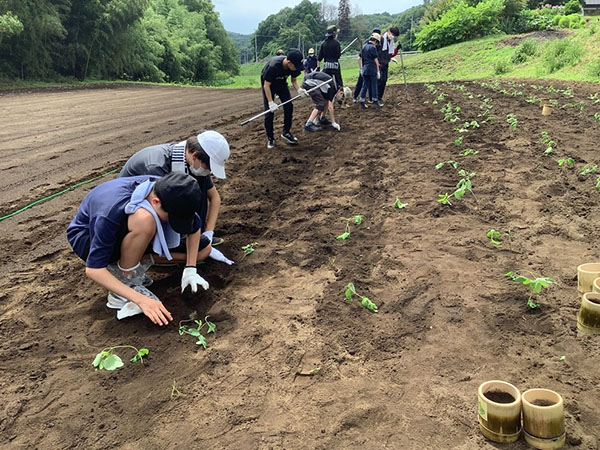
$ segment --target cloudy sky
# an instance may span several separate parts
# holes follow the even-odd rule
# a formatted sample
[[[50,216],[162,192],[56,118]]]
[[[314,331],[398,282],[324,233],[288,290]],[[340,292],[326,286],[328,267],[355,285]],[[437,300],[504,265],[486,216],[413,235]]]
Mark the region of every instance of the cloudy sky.
[[[265,19],[268,15],[273,14],[285,7],[291,7],[297,5],[302,0],[279,0],[275,1],[255,0],[212,0],[215,5],[215,9],[219,12],[221,20],[226,30],[244,34],[250,34],[256,30],[258,23]],[[399,13],[415,5],[422,4],[422,0],[398,0],[391,2],[375,2],[372,0],[350,0],[352,11],[358,9],[360,13],[367,14],[378,13],[386,11],[393,14]],[[339,2],[336,0],[325,0],[328,4],[337,6]]]

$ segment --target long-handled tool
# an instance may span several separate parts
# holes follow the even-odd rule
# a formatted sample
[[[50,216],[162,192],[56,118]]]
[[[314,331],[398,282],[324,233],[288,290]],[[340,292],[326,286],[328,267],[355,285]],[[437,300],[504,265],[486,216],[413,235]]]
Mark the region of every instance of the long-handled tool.
[[[358,41],[358,37],[355,38],[355,39],[342,50],[340,54],[343,54],[357,39]]]
[[[261,113],[254,116],[240,123],[241,127],[242,126],[263,116],[271,112],[270,110],[266,110]],[[298,99],[304,96],[304,94],[300,94],[278,105],[280,107],[281,107],[286,104]],[[330,81],[326,81],[322,83],[307,90],[306,93],[308,93],[322,87],[322,86],[331,82],[331,79]]]
[[[404,82],[405,88],[406,98],[407,102],[411,101],[409,100],[407,84],[405,70],[403,59],[403,55],[402,48],[399,53],[400,53],[401,61],[401,65]]]

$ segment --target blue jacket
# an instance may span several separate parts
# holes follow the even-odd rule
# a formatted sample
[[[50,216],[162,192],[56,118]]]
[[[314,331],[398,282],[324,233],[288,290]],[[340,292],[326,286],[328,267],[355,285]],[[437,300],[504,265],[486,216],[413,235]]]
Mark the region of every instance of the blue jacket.
[[[304,62],[304,67],[305,73],[310,73],[316,69],[317,65],[317,59],[314,55],[311,55],[307,56]]]

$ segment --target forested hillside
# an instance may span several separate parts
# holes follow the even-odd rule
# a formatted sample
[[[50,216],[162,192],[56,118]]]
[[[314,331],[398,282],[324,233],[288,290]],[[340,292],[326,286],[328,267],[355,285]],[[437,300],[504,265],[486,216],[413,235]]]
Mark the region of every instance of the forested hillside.
[[[183,82],[205,82],[228,78],[239,72],[238,53],[223,27],[211,1],[201,0],[0,0],[0,75],[6,78],[45,79],[60,77],[74,77],[81,80],[88,78]]]

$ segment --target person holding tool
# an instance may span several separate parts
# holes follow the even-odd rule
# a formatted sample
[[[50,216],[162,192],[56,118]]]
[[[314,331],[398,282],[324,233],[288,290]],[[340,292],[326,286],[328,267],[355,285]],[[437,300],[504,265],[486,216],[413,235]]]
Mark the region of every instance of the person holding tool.
[[[318,57],[317,56],[318,63],[317,70],[319,70],[321,62],[324,60],[323,67],[323,72],[330,75],[334,78],[336,84],[335,87],[336,91],[343,87],[342,77],[340,68],[339,59],[342,53],[340,45],[336,38],[336,35],[338,31],[336,25],[331,25],[327,28],[327,32],[324,40],[320,47]]]
[[[306,89],[314,103],[314,108],[309,117],[305,125],[305,130],[313,132],[323,129],[318,125],[330,125],[335,129],[340,131],[340,126],[335,120],[333,101],[336,96],[335,84],[332,76],[323,72],[313,72],[304,76],[302,88]],[[343,97],[343,88],[337,91],[338,100]],[[325,117],[325,112],[329,113],[330,120]],[[319,117],[319,123],[315,123],[316,118]],[[318,87],[318,89],[311,89]]]
[[[291,81],[293,86],[297,91],[299,95],[307,95],[305,90],[300,87],[296,79],[303,69],[302,61],[303,57],[301,52],[298,49],[292,48],[287,51],[287,56],[276,56],[270,59],[263,68],[261,74],[261,83],[264,107],[265,111],[269,111],[264,117],[264,125],[268,140],[267,148],[271,149],[275,147],[274,131],[273,124],[274,114],[280,106],[274,102],[274,95],[278,95],[283,104],[284,114],[284,121],[283,132],[281,137],[290,144],[295,145],[299,142],[291,132],[291,128],[293,116],[293,106],[292,102],[288,102],[291,98],[287,82],[287,77],[291,75]]]
[[[201,220],[202,236],[201,245],[203,249],[209,242],[213,247],[223,242],[222,238],[213,235],[221,205],[221,198],[211,179],[210,174],[220,179],[225,179],[225,170],[224,166],[230,155],[230,149],[227,140],[218,132],[210,130],[188,138],[184,141],[147,147],[134,154],[125,164],[118,177],[127,177],[143,175],[163,176],[171,172],[189,173],[197,182],[200,188],[200,208],[197,212]],[[209,257],[218,261],[233,264],[218,249],[212,248]]]
[[[378,81],[378,98],[381,106],[383,106],[382,100],[388,77],[389,63],[392,61],[396,62],[395,57],[398,51],[393,40],[399,36],[399,29],[392,25],[382,36],[382,42],[380,56],[379,60],[380,64],[380,71],[381,75]]]
[[[173,317],[156,296],[144,286],[149,284],[144,272],[155,262],[175,260],[187,263],[181,279],[181,293],[189,286],[194,294],[200,285],[205,291],[210,286],[197,272],[196,263],[209,255],[210,245],[199,250],[201,219],[196,213],[200,205],[200,188],[195,179],[186,174],[174,172],[161,178],[146,176],[118,178],[102,183],[90,191],[84,198],[66,232],[68,241],[74,251],[86,264],[85,272],[88,277],[109,291],[107,307],[119,310],[116,316],[120,319],[142,313],[158,325],[167,325]],[[187,235],[186,253],[179,253],[180,235]]]
[[[359,70],[362,69],[362,60],[361,53],[359,53],[358,58],[359,76],[357,82],[355,86],[353,97],[353,103],[357,103],[363,84],[363,79],[362,72]],[[381,35],[381,28],[377,26],[372,29],[372,35],[375,34]],[[363,46],[369,43],[371,37],[370,37],[364,41]],[[372,94],[369,88],[369,98],[372,102]],[[379,43],[376,44],[379,45]]]
[[[376,33],[373,33],[366,44],[363,47],[361,51],[361,70],[360,72],[363,77],[363,83],[360,95],[359,102],[360,108],[364,110],[368,108],[365,104],[367,88],[369,89],[372,99],[374,108],[379,108],[380,105],[378,100],[377,87],[377,82],[380,77],[380,66],[378,56],[378,52],[376,44],[380,42],[380,35]]]

